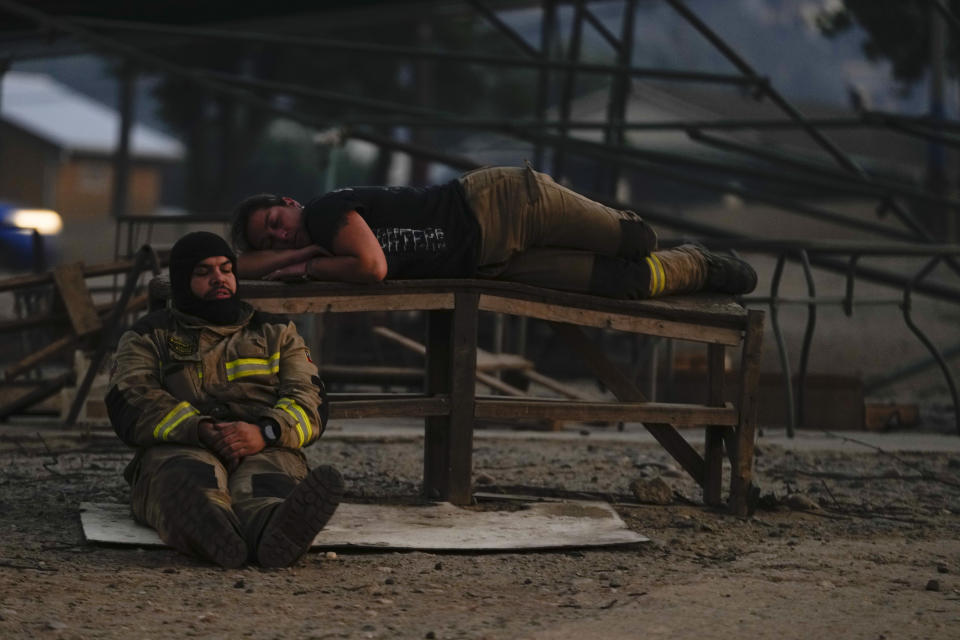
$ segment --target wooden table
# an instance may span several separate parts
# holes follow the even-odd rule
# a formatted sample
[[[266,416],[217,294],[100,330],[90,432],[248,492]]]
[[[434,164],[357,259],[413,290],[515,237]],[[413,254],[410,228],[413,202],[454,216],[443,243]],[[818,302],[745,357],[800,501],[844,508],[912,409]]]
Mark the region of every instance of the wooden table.
[[[421,310],[427,313],[425,394],[381,394],[331,402],[331,419],[414,416],[425,418],[424,494],[463,505],[471,502],[473,431],[475,419],[539,419],[641,422],[687,473],[702,486],[706,504],[721,506],[723,457],[729,457],[731,468],[728,506],[735,514],[747,514],[751,497],[758,386],[764,312],[745,309],[727,297],[701,295],[646,301],[623,301],[489,280],[410,280],[368,285],[311,282],[291,283],[244,281],[240,286],[241,295],[260,310],[286,314],[333,312]],[[579,354],[596,375],[614,394],[618,402],[591,402],[475,395],[478,311],[497,312],[546,320],[573,351]],[[605,357],[580,327],[593,327],[705,343],[709,365],[704,385],[704,404],[649,403],[632,380]],[[740,349],[739,386],[736,403],[723,403],[725,349]],[[706,432],[702,455],[677,431],[677,427],[703,426]]]

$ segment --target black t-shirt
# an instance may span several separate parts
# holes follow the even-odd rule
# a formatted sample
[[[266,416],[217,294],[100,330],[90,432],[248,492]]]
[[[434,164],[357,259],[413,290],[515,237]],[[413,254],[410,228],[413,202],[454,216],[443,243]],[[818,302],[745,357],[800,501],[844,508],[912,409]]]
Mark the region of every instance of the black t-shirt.
[[[409,187],[355,187],[335,190],[308,202],[304,210],[307,230],[313,242],[329,249],[348,212],[356,210],[375,234],[386,256],[389,278],[442,278],[471,277],[475,272],[480,231],[475,217],[466,203],[458,179],[445,184],[423,188]]]

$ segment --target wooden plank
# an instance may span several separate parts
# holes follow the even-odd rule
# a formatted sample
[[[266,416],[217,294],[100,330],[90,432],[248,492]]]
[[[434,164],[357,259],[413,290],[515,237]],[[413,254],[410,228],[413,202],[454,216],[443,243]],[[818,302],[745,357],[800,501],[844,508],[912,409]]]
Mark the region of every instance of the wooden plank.
[[[533,367],[533,363],[519,355],[506,353],[496,354],[477,348],[477,370],[485,372],[504,370],[529,369]],[[376,334],[420,355],[425,355],[426,351],[425,345],[413,339],[403,335],[387,327],[376,326],[371,330]]]
[[[73,372],[67,372],[51,380],[40,382],[37,387],[6,405],[0,408],[0,421],[5,420],[10,416],[21,413],[27,409],[59,391],[73,380],[74,376]]]
[[[476,372],[476,381],[481,383],[491,388],[499,391],[509,396],[516,397],[527,397],[530,395],[523,390],[513,386],[494,376],[486,373]]]
[[[754,447],[757,419],[760,361],[762,350],[764,312],[759,310],[750,310],[748,314],[748,325],[744,341],[740,374],[739,423],[736,429],[736,448],[732,460],[730,499],[730,508],[733,513],[746,517],[750,508],[750,495],[753,490],[752,479]]]
[[[552,328],[582,357],[619,400],[626,402],[646,402],[644,395],[626,375],[611,363],[595,345],[587,339],[580,327],[562,323],[551,323]],[[704,477],[704,460],[671,425],[663,423],[652,423],[644,422],[644,426],[654,437],[697,482],[702,484]]]
[[[24,275],[7,278],[0,280],[0,292],[25,288],[38,287],[51,284],[53,280],[51,273],[47,272],[45,273]]]
[[[715,422],[706,426],[705,435],[705,453],[704,502],[711,506],[719,506],[721,502],[722,468],[723,460],[723,436],[724,430],[717,427]],[[707,346],[708,382],[708,390],[707,405],[712,406],[723,406],[725,370],[725,346],[712,344]]]
[[[379,417],[415,417],[444,416],[449,414],[451,405],[449,395],[437,395],[414,398],[389,398],[346,400],[330,400],[330,419],[353,419]]]
[[[37,390],[44,384],[44,380],[36,379],[23,379],[25,380],[3,381],[0,385],[0,406],[5,406],[10,404],[29,393]],[[61,411],[61,399],[57,398],[54,400],[46,399],[39,403],[30,407],[31,411],[60,415]]]
[[[65,350],[74,346],[78,343],[77,337],[73,335],[67,335],[58,339],[39,350],[27,356],[7,369],[5,372],[5,379],[10,380],[29,370],[48,359],[56,356]]]
[[[82,262],[76,262],[58,267],[53,270],[53,278],[69,317],[74,331],[77,336],[83,337],[102,329],[102,323],[93,304],[91,295],[84,279]]]
[[[0,333],[10,332],[52,325],[62,324],[69,321],[69,317],[65,314],[42,314],[25,318],[0,321]],[[126,312],[136,311],[146,307],[147,303],[147,294],[142,294],[132,299],[126,308]],[[115,303],[100,303],[94,307],[98,315],[102,316],[107,314],[113,310]]]
[[[282,297],[260,298],[243,296],[246,301],[256,308],[267,312],[282,314],[373,311],[427,310],[452,309],[454,304],[454,293],[402,293],[386,295],[339,295],[315,297]]]
[[[374,326],[372,329],[373,333],[379,336],[391,341],[408,350],[423,356],[427,354],[427,347],[423,344],[413,339],[403,335],[386,327],[380,326]]]
[[[519,300],[526,300],[590,310],[597,309],[618,314],[651,316],[709,325],[744,328],[746,321],[746,311],[730,295],[700,293],[683,296],[672,296],[648,300],[628,300],[574,293],[513,282],[484,279],[443,279],[388,280],[374,284],[360,284],[314,281],[290,283],[250,280],[243,281],[241,289],[245,298],[280,298],[289,297],[322,298],[334,296],[359,295],[374,297],[385,295],[432,293],[478,293]]]
[[[533,368],[533,363],[525,358],[517,354],[507,353],[493,353],[478,348],[477,361],[477,370],[484,372],[492,372],[508,370],[524,370]]]
[[[581,308],[566,307],[555,304],[521,300],[487,294],[482,294],[480,298],[480,310],[537,318],[550,321],[603,328],[693,341],[731,345],[739,345],[741,338],[741,329],[724,326],[713,326],[669,320],[652,316],[633,315]]]
[[[422,385],[425,374],[423,368],[413,367],[387,366],[371,366],[319,364],[319,376],[327,383],[335,382],[368,383],[390,385]]]
[[[476,378],[478,311],[478,293],[457,293],[453,319],[451,347],[451,379],[450,444],[449,493],[447,499],[455,505],[468,505],[472,499],[472,463]]]
[[[452,356],[451,349],[453,314],[449,311],[436,310],[428,312],[427,321],[427,348],[425,390],[427,394],[443,394],[449,396],[451,388],[451,370]],[[428,416],[425,420],[423,494],[429,499],[441,499],[449,494],[449,481],[450,415],[443,416]]]
[[[689,404],[641,402],[588,402],[553,399],[520,400],[493,398],[477,398],[475,416],[479,419],[552,419],[571,421],[592,421],[669,422],[676,426],[700,426],[707,424],[735,426],[737,422],[737,413],[732,404],[719,407]]]
[[[373,328],[374,333],[392,341],[413,352],[421,355],[425,355],[427,351],[426,346],[408,337],[398,333],[386,327],[377,326]],[[476,380],[491,388],[502,392],[508,395],[518,397],[527,397],[527,393],[489,374],[476,372]],[[481,350],[477,348],[477,356],[479,360]]]
[[[585,401],[594,401],[596,398],[573,387],[531,369],[521,371],[521,374],[532,382],[536,383],[567,398]]]
[[[441,396],[428,395],[421,393],[382,392],[331,392],[326,395],[331,402],[341,402],[364,400],[390,400],[394,399],[401,400],[428,400],[434,397],[443,397]]]

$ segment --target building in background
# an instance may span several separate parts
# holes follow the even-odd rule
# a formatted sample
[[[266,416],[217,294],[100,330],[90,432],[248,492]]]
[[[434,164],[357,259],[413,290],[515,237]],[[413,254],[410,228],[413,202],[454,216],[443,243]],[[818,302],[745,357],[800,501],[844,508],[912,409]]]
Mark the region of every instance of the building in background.
[[[120,117],[115,110],[74,91],[46,75],[17,72],[4,74],[0,107],[0,198],[22,206],[52,209],[60,213],[67,228],[84,221],[102,221],[108,219],[111,206],[113,175],[113,159],[119,139]],[[130,153],[131,157],[129,195],[126,212],[130,214],[151,214],[159,209],[164,171],[183,160],[186,151],[179,141],[163,133],[135,123],[131,129]]]

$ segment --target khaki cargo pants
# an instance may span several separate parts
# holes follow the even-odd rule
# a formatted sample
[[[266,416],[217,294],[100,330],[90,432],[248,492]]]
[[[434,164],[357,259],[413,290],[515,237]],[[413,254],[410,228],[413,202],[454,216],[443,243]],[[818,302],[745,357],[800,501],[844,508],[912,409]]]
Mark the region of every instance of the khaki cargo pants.
[[[467,173],[459,178],[467,201],[479,222],[482,238],[478,256],[478,276],[567,290],[623,297],[635,297],[626,289],[647,287],[645,271],[637,276],[643,279],[643,283],[623,282],[624,278],[631,281],[629,265],[639,263],[656,248],[657,239],[654,230],[635,213],[607,207],[556,183],[551,177],[527,167],[484,167]]]

